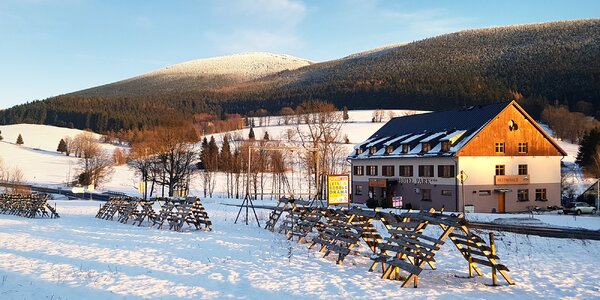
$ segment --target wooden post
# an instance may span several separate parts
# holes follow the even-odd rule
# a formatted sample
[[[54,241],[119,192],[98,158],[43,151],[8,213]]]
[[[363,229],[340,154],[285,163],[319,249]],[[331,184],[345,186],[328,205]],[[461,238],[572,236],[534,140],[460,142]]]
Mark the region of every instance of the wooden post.
[[[489,237],[491,252],[492,255],[496,255],[496,250],[494,238],[494,234],[495,233],[491,232],[489,233]],[[492,266],[492,284],[493,286],[497,286],[497,271],[495,266],[496,265]]]

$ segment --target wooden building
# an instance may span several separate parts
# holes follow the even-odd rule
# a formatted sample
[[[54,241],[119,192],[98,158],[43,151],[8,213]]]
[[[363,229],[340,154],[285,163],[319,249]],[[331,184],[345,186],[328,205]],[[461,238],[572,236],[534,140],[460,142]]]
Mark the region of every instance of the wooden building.
[[[352,202],[364,203],[371,197],[380,203],[390,205],[393,197],[401,197],[403,206],[416,209],[443,208],[452,211],[460,211],[472,209],[477,212],[510,212],[525,211],[534,206],[546,207],[560,204],[561,160],[566,154],[556,143],[516,102],[512,101],[481,106],[395,118],[391,120],[364,142],[356,146],[354,152],[348,157],[352,166]]]

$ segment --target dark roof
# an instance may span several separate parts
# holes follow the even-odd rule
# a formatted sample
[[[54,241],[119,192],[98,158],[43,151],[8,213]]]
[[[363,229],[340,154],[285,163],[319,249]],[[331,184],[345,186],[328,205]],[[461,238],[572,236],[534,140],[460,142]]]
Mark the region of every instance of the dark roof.
[[[446,111],[428,113],[402,117],[397,117],[392,119],[371,136],[370,138],[378,138],[396,136],[411,133],[416,134],[460,130],[472,131],[481,128],[490,121],[504,109],[510,102],[500,102],[492,104],[481,106],[480,105],[464,108]]]

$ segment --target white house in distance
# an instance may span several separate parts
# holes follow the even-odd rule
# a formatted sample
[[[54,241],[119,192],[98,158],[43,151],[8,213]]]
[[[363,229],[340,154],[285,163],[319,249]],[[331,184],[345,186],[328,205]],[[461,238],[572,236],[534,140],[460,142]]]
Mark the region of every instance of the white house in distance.
[[[561,159],[567,154],[556,143],[516,102],[512,101],[440,112],[393,118],[363,143],[359,144],[348,158],[352,167],[352,202],[364,203],[371,197],[380,203],[390,205],[392,197],[402,197],[403,206],[415,209],[443,208],[450,211],[463,211],[465,206],[474,208],[475,212],[512,212],[525,211],[532,206],[549,206],[560,205],[561,177]]]

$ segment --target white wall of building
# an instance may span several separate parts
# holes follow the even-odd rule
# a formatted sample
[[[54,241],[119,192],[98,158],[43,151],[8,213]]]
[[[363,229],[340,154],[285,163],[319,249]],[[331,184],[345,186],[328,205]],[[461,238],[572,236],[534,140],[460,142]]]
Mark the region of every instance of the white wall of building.
[[[558,183],[561,181],[560,166],[561,156],[516,156],[512,157],[508,156],[484,156],[482,157],[459,157],[458,173],[462,170],[467,174],[468,178],[465,182],[465,185],[485,185],[494,184],[495,168],[496,165],[505,165],[505,175],[518,175],[518,165],[523,164],[528,165],[529,184],[546,183]]]

